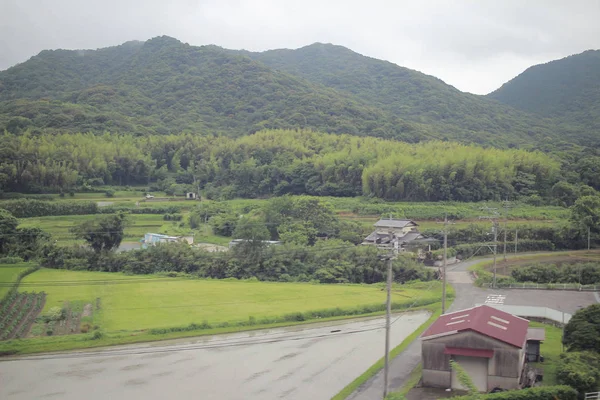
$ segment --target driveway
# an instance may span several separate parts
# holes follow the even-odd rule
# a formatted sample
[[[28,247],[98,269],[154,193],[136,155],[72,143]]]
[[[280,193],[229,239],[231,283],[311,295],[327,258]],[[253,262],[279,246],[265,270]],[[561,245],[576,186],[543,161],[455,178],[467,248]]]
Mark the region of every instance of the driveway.
[[[379,317],[332,323],[314,324],[275,330],[266,330],[132,346],[122,346],[95,352],[85,352],[38,356],[0,362],[0,399],[7,400],[53,399],[76,400],[182,399],[225,400],[305,399],[324,400],[332,397],[384,355],[385,318]],[[391,345],[395,347],[430,317],[426,311],[394,315],[392,326]]]

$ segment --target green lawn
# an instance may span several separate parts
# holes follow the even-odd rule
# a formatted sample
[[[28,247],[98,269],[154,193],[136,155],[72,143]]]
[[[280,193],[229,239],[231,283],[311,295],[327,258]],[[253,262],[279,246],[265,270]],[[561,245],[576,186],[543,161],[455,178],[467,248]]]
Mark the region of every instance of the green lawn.
[[[543,386],[548,386],[557,385],[556,374],[556,365],[562,352],[562,329],[551,325],[534,322],[530,322],[530,327],[540,327],[545,329],[546,340],[541,345],[540,353],[544,358],[544,363],[531,363],[539,368],[543,369],[544,373],[544,377],[542,383]]]
[[[24,263],[20,263],[18,264],[0,264],[0,300],[6,293],[10,288],[10,283],[16,281],[18,274],[29,268],[32,265]]]
[[[232,281],[226,280],[194,280],[137,276],[127,276],[122,274],[41,269],[22,280],[21,290],[45,291],[47,295],[45,310],[55,306],[61,306],[64,301],[84,301],[95,304],[96,298],[101,298],[102,319],[94,321],[107,331],[129,331],[160,327],[182,326],[193,322],[200,323],[206,320],[210,323],[246,320],[251,316],[256,318],[278,316],[288,313],[309,311],[335,307],[352,308],[360,305],[379,304],[385,302],[385,293],[380,285],[326,285]],[[433,291],[425,291],[425,284],[395,287],[393,297],[394,302],[411,303],[416,299],[437,299],[441,288],[436,281]]]

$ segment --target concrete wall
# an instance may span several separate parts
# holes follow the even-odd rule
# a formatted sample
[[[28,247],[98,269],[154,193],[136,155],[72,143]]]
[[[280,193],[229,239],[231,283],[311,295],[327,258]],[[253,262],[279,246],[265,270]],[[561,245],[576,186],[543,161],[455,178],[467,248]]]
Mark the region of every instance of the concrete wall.
[[[451,384],[451,371],[442,371],[430,370],[422,369],[422,380],[423,386],[427,387],[450,388]]]

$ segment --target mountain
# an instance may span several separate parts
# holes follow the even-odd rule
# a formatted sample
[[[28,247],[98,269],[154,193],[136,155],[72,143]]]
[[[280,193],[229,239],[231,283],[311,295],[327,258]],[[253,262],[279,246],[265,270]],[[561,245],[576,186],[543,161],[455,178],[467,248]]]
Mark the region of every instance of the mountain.
[[[559,137],[552,121],[541,116],[528,114],[489,98],[463,93],[436,78],[383,61],[365,57],[340,46],[316,44],[295,50],[276,50],[259,53],[228,50],[215,46],[191,46],[164,35],[144,42],[128,42],[118,46],[95,50],[74,51],[64,50],[45,51],[25,62],[0,73],[0,128],[13,132],[33,131],[102,132],[132,133],[139,135],[185,132],[233,136],[245,135],[267,128],[307,128],[334,133],[374,136],[413,142],[430,139],[449,140],[502,147],[536,147],[539,143],[556,141]]]
[[[415,123],[410,124],[357,98],[269,68],[247,57],[233,54],[215,46],[193,47],[168,37],[158,37],[145,42],[129,42],[119,46],[92,51],[44,51],[28,61],[0,73],[0,125],[13,132],[31,127],[48,130],[129,132],[139,134],[181,132],[212,133],[236,136],[255,132],[265,128],[312,128],[323,131],[395,138],[417,142],[420,132],[426,133],[428,128]]]
[[[522,112],[485,97],[464,93],[436,78],[389,62],[363,56],[344,47],[330,44],[316,43],[296,50],[281,49],[257,53],[245,52],[242,53],[277,70],[282,71],[360,98],[379,108],[410,121],[428,125],[442,137],[480,143],[500,145],[521,144],[525,141],[534,141],[547,135],[553,136],[552,122],[545,119]]]
[[[590,50],[585,52],[547,63],[531,67],[486,97],[499,101],[518,109],[545,117],[552,117],[557,121],[562,129],[568,129],[586,132],[588,137],[597,141],[597,137],[600,130],[600,50]]]

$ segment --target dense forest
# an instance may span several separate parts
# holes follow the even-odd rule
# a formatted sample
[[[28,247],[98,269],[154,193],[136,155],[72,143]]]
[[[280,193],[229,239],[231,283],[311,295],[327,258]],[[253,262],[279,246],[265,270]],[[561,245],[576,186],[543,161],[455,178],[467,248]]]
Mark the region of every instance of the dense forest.
[[[282,49],[255,53],[243,52],[248,56],[273,68],[358,97],[381,109],[414,123],[423,123],[434,128],[434,136],[439,139],[457,139],[471,143],[489,144],[500,147],[521,145],[530,143],[549,134],[552,129],[550,122],[536,116],[532,116],[483,97],[461,92],[453,87],[434,77],[384,61],[363,56],[344,47],[330,44],[317,43],[295,50]]]
[[[555,121],[533,114],[528,114],[484,97],[463,93],[435,78],[386,62],[365,57],[339,46],[317,44],[296,50],[283,50],[254,53],[226,50],[216,46],[191,46],[168,37],[158,37],[144,42],[128,42],[122,45],[98,50],[74,51],[63,50],[45,51],[25,62],[0,73],[0,129],[11,133],[34,132],[105,132],[140,135],[186,133],[235,137],[267,129],[310,129],[327,132],[395,139],[413,143],[425,140],[447,140],[501,147],[537,148],[541,142],[559,142],[565,139],[565,128],[557,129]],[[577,132],[569,132],[568,139],[578,143]]]
[[[580,182],[592,187],[585,190],[600,189],[600,157],[590,154],[583,159],[577,151],[570,152],[571,162],[565,157],[562,162],[543,153],[512,149],[505,150],[437,141],[415,144],[373,138],[319,133],[310,131],[270,130],[238,138],[208,137],[189,134],[144,136],[105,134],[3,134],[0,138],[0,188],[6,192],[13,191],[37,193],[93,190],[96,185],[146,185],[149,189],[177,193],[200,189],[210,198],[255,197],[290,194],[304,194],[330,196],[349,196],[366,195],[391,200],[438,201],[444,200],[473,201],[512,198],[537,198],[549,196],[570,203],[586,188]]]
[[[534,113],[546,117],[554,117],[559,124],[560,129],[567,132],[574,129],[580,132],[579,136],[594,144],[598,144],[598,133],[600,129],[600,50],[590,50],[582,53],[544,64],[531,67],[487,96],[523,111]]]
[[[158,37],[145,42],[129,42],[119,46],[93,51],[45,51],[28,61],[0,73],[0,128],[16,134],[28,129],[35,131],[69,132],[128,133],[139,135],[188,132],[207,135],[222,134],[235,137],[268,128],[311,128],[331,132],[394,138],[415,142],[422,134],[427,134],[430,128],[416,123],[408,123],[359,99],[287,74],[277,72],[247,57],[231,54],[215,46],[193,47],[167,37]]]

